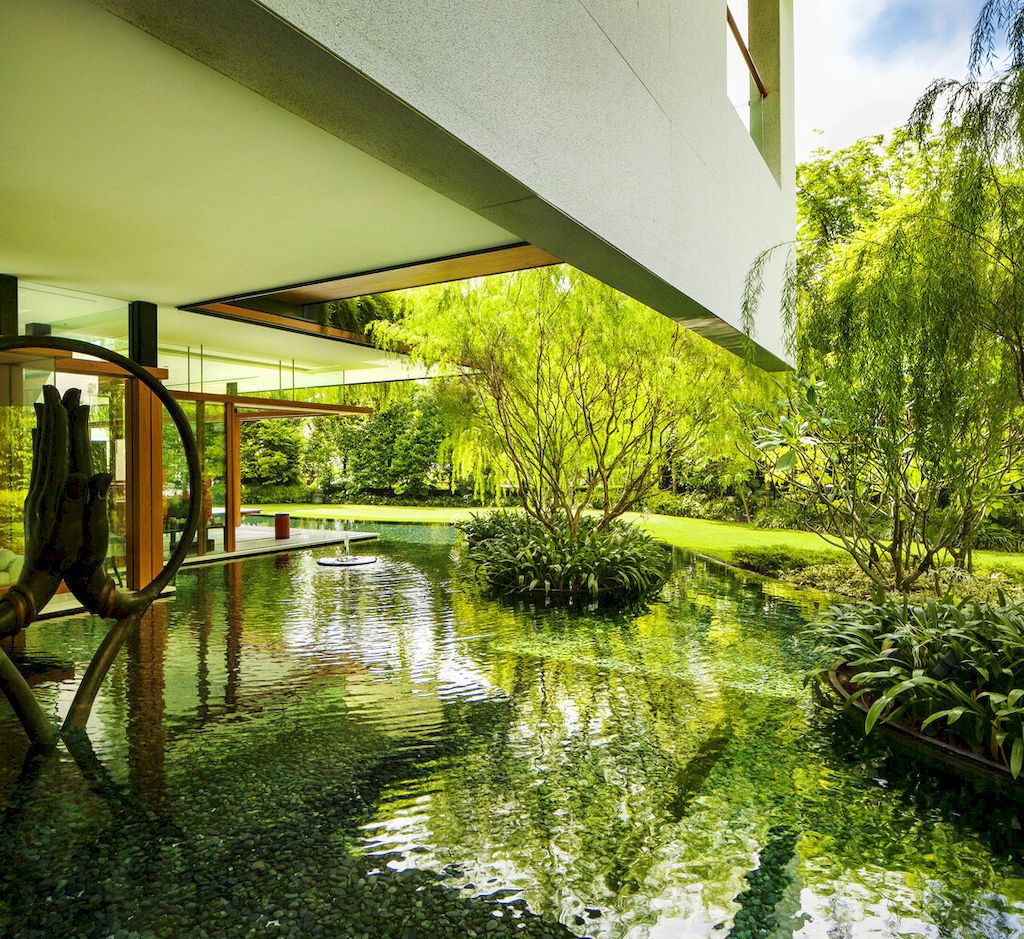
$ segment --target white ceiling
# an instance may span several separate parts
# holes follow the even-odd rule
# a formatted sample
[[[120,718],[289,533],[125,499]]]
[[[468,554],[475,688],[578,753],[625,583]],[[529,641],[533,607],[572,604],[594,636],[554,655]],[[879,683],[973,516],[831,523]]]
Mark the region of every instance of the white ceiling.
[[[3,116],[3,143],[0,147],[0,203],[4,208],[0,237],[0,271],[32,281],[123,299],[143,299],[169,306],[517,242],[519,238],[84,0],[4,0],[0,38],[0,112]]]

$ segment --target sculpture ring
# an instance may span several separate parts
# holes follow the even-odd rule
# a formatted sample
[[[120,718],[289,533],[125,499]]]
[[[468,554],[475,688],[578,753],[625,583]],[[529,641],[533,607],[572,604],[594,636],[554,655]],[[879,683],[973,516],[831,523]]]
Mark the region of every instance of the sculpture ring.
[[[181,565],[187,555],[197,531],[202,507],[202,483],[198,452],[192,428],[181,407],[168,390],[141,365],[116,352],[91,343],[69,338],[48,336],[0,336],[0,353],[22,349],[50,349],[100,358],[119,367],[144,384],[160,401],[171,417],[182,441],[188,470],[190,491],[188,514],[180,540],[161,570],[146,586],[132,593],[114,589],[112,582],[106,585],[106,591],[102,599],[102,609],[92,610],[106,616],[121,617],[145,608],[162,593]]]

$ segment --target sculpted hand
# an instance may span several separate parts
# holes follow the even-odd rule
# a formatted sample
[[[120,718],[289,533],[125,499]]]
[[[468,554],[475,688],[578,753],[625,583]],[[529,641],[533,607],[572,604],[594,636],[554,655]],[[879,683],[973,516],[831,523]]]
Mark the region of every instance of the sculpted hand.
[[[70,567],[78,558],[82,542],[83,516],[89,491],[88,478],[71,467],[69,449],[70,407],[78,411],[79,392],[70,390],[62,401],[55,387],[47,385],[43,389],[43,403],[35,405],[36,427],[32,432],[33,456],[29,486],[25,506],[25,557],[21,575],[5,597],[14,608],[17,628],[24,628],[53,595]]]
[[[70,467],[69,479],[73,478],[83,491],[80,507],[77,553],[63,575],[74,595],[92,612],[109,615],[108,602],[113,597],[114,583],[102,569],[107,554],[109,539],[109,527],[106,498],[113,478],[109,473],[93,473],[89,433],[89,406],[80,404],[80,396],[75,388],[65,395],[64,403],[69,422],[69,445]]]

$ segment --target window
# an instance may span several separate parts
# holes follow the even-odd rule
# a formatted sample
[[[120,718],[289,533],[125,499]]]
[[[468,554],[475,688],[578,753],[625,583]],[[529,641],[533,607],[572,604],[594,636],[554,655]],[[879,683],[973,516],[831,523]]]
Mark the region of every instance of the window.
[[[759,150],[763,150],[763,103],[767,95],[767,88],[750,52],[748,11],[745,2],[727,5],[727,93]]]

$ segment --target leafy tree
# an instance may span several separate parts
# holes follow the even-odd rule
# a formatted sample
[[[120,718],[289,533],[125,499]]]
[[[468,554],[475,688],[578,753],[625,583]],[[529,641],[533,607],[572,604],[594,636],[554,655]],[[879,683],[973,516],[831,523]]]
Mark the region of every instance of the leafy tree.
[[[298,483],[304,442],[301,422],[287,418],[243,422],[241,429],[241,476],[243,482],[273,485],[290,485]]]
[[[971,43],[967,77],[963,80],[941,79],[933,82],[917,103],[908,127],[920,139],[927,138],[937,117],[943,121],[942,147],[949,169],[917,217],[917,228],[928,228],[937,248],[931,260],[949,281],[961,274],[958,286],[966,299],[955,323],[958,329],[969,319],[997,337],[1012,359],[1020,397],[1024,399],[1024,120],[1024,0],[988,0],[982,7]],[[963,257],[973,260],[965,269],[961,264]]]
[[[356,491],[370,489],[391,489],[397,494],[405,493],[420,495],[431,489],[442,476],[439,456],[448,430],[435,393],[415,385],[406,385],[402,391],[376,389],[365,396],[366,403],[375,405],[375,410],[366,418],[319,419],[310,423],[310,431],[305,453],[305,474],[324,488],[339,479]]]
[[[311,418],[306,423],[307,435],[302,457],[302,477],[319,490],[330,489],[338,480],[347,478],[349,467],[349,455],[358,449],[362,441],[365,422],[361,417],[332,416]]]
[[[696,445],[713,416],[720,389],[713,387],[715,357],[702,340],[631,299],[569,267],[557,266],[447,286],[429,295],[433,302],[411,303],[399,323],[376,325],[375,336],[409,347],[412,355],[435,369],[454,374],[472,402],[475,416],[474,448],[487,450],[490,461],[513,486],[526,511],[552,532],[560,521],[573,536],[588,505],[603,506],[601,528],[635,505],[656,485],[670,436],[678,450]]]
[[[826,534],[839,540],[874,582],[905,590],[942,560],[970,568],[974,532],[994,501],[1016,478],[1021,446],[1015,420],[1019,407],[1011,355],[987,315],[1004,290],[981,237],[964,237],[957,222],[956,162],[943,137],[914,142],[902,131],[886,142],[875,137],[837,154],[823,154],[800,174],[798,255],[787,313],[796,330],[794,349],[800,374],[815,379],[792,388],[781,411],[766,422],[758,437],[773,476],[808,498],[820,512]]]
[[[850,390],[802,379],[789,388],[781,407],[758,432],[758,444],[771,458],[770,471],[819,511],[810,515],[823,538],[847,550],[860,569],[880,588],[892,587],[904,593],[947,560],[959,567],[969,567],[974,531],[991,506],[1019,478],[1020,435],[995,415],[966,414],[983,396],[963,400],[965,419],[955,442],[927,440],[931,428],[918,429],[917,403],[909,396],[886,400],[874,396],[872,388]],[[835,403],[832,395],[847,399]]]
[[[394,440],[390,469],[390,484],[396,494],[408,493],[421,494],[429,488],[431,478],[439,468],[439,454],[447,433],[436,397],[423,392],[412,399],[405,415],[405,419]]]

